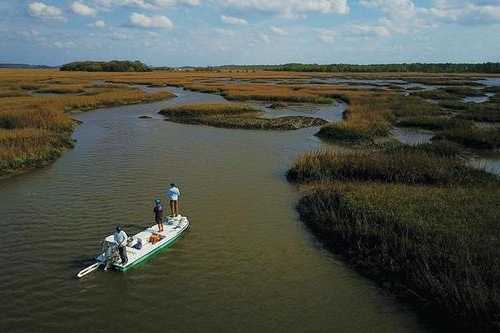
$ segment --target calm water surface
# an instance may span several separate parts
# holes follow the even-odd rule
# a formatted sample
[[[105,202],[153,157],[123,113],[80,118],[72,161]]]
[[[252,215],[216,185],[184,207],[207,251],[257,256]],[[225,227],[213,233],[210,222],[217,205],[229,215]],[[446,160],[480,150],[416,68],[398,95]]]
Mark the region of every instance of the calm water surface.
[[[76,146],[50,167],[0,182],[0,300],[0,332],[224,332],[421,332],[430,330],[414,313],[386,295],[369,281],[355,273],[322,247],[298,219],[294,207],[300,193],[283,178],[287,167],[298,153],[321,147],[321,143],[313,136],[316,128],[287,132],[265,132],[220,129],[171,123],[155,115],[161,108],[172,104],[199,101],[220,101],[222,97],[177,90],[179,98],[158,103],[113,108],[76,115],[84,123],[75,131]],[[73,277],[98,251],[101,241],[118,224],[123,224],[130,235],[153,223],[152,206],[154,198],[162,197],[167,184],[173,181],[179,185],[183,193],[180,209],[191,218],[192,230],[173,247],[137,268],[125,273],[98,271],[80,281]],[[138,119],[139,115],[151,115],[154,119]]]
[[[431,131],[422,130],[420,129],[408,128],[398,127],[394,127],[391,131],[392,136],[402,143],[410,145],[416,145],[421,144],[430,143],[434,135]]]

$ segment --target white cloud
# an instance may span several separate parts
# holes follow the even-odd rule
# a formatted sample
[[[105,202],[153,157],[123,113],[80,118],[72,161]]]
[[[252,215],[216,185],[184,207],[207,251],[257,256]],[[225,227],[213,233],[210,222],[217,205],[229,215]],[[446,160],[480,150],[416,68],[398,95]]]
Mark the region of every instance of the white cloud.
[[[349,7],[346,0],[218,0],[223,6],[232,7],[243,9],[250,9],[279,14],[286,17],[297,17],[309,12],[317,12],[327,14],[331,13],[342,14],[349,14]]]
[[[361,4],[367,7],[376,8],[380,9],[387,17],[383,20],[388,23],[387,28],[398,32],[406,32],[424,27],[434,27],[442,23],[448,23],[452,22],[462,24],[483,24],[500,23],[500,0],[434,0],[429,7],[417,7],[412,0],[361,0]]]
[[[377,8],[381,9],[384,13],[391,17],[408,18],[414,17],[416,15],[417,9],[412,0],[361,0],[360,3],[366,7]]]
[[[16,35],[17,35],[24,40],[28,41],[32,43],[34,42],[39,43],[45,43],[47,39],[39,31],[34,29],[29,29],[31,30],[20,30],[16,31]],[[0,32],[2,32],[1,29]]]
[[[267,44],[270,44],[271,42],[271,41],[270,37],[266,34],[260,34],[259,36],[262,41]]]
[[[377,23],[373,23],[359,26],[361,29],[358,28],[358,33],[365,34],[374,34],[380,36],[387,36],[394,33],[406,34],[415,32],[432,27],[434,23],[429,15],[428,10],[422,7],[417,7],[412,0],[361,0],[361,4],[367,7],[376,8],[382,11],[385,15],[383,18],[379,19]],[[354,28],[354,33],[356,33],[356,28]]]
[[[72,11],[76,14],[84,16],[94,16],[96,15],[96,11],[95,9],[88,6],[83,3],[79,2],[73,2],[71,6]]]
[[[46,5],[45,3],[39,2],[34,2],[30,4],[29,3],[28,10],[29,14],[32,16],[44,19],[64,20],[63,11],[59,8],[54,6]]]
[[[72,41],[67,41],[63,42],[59,41],[57,41],[52,44],[52,45],[57,48],[62,49],[68,49],[73,48],[77,45]]]
[[[197,6],[201,4],[201,0],[153,0],[155,1],[151,1],[158,6],[163,7],[167,7],[180,5]]]
[[[94,3],[99,6],[109,8],[113,6],[128,6],[137,7],[150,10],[154,10],[182,5],[189,6],[197,6],[201,4],[201,0],[94,0]]]
[[[333,43],[342,38],[342,37],[355,38],[360,38],[387,37],[391,35],[392,31],[384,25],[372,24],[374,25],[366,24],[347,24],[334,29],[317,29],[318,37],[322,42],[327,43]]]
[[[374,35],[380,37],[386,37],[391,35],[391,31],[386,26],[380,25],[351,25],[348,30],[352,35],[356,35],[367,36]]]
[[[122,41],[132,39],[128,35],[121,32],[114,32],[109,35],[110,39],[117,41]]]
[[[171,29],[175,26],[168,17],[164,16],[149,16],[142,14],[136,13],[132,13],[130,17],[130,24],[133,26],[144,28],[170,29]]]
[[[239,26],[243,25],[247,25],[248,23],[245,19],[234,17],[222,15],[221,17],[221,21],[227,24],[234,25],[239,25]]]
[[[327,43],[334,43],[336,39],[337,35],[337,32],[333,30],[325,29],[320,29],[318,35],[319,39],[324,42]]]
[[[273,33],[281,36],[285,36],[289,33],[287,31],[281,28],[273,26],[271,26],[270,29]]]
[[[90,25],[97,28],[104,28],[106,27],[106,23],[102,20],[99,20],[95,22]]]
[[[436,0],[433,7],[428,10],[429,14],[438,19],[449,22],[455,22],[463,24],[481,24],[500,23],[500,1],[490,0],[492,1],[484,0],[461,1],[453,0]]]
[[[215,32],[222,35],[227,36],[234,36],[235,34],[236,33],[232,30],[225,29],[219,28],[217,28],[213,30],[215,31]]]

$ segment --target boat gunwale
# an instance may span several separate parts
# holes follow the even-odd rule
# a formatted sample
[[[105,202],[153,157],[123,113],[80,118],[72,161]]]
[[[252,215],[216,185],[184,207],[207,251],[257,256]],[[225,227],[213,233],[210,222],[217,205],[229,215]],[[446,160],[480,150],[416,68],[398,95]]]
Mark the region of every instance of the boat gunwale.
[[[182,236],[183,236],[185,232],[190,226],[190,222],[188,220],[183,229],[181,229],[177,235],[170,239],[160,246],[154,248],[149,252],[130,263],[127,263],[127,265],[123,266],[120,264],[113,264],[113,267],[117,270],[121,272],[125,272],[139,264],[150,258],[159,252],[159,251],[168,247],[178,240]]]

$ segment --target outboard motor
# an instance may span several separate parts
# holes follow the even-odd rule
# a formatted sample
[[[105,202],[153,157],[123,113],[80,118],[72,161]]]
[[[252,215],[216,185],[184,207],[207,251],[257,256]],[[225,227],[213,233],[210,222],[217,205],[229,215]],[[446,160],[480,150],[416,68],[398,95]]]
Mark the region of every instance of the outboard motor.
[[[112,266],[112,264],[120,262],[120,257],[117,244],[105,241],[104,243],[103,241],[103,247],[102,252],[104,253],[105,261],[105,266],[104,270],[110,269],[108,268]]]

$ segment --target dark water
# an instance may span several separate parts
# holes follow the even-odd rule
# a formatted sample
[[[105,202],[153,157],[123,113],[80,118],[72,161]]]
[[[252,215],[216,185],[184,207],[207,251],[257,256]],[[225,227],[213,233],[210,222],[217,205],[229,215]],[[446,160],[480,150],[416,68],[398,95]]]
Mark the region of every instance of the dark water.
[[[491,152],[478,154],[469,161],[469,163],[471,166],[479,168],[495,174],[500,175],[500,151],[495,151]]]
[[[435,135],[430,131],[423,130],[411,128],[406,128],[394,127],[391,131],[392,136],[402,143],[410,145],[415,145],[427,143],[430,143],[432,138]]]
[[[477,103],[483,103],[489,101],[490,97],[494,96],[496,94],[492,93],[486,93],[485,96],[468,96],[463,98],[462,101],[466,103],[470,102]]]
[[[480,80],[476,81],[486,86],[500,86],[500,77],[487,77],[489,78],[484,78]]]
[[[430,330],[415,314],[382,292],[368,280],[358,275],[322,247],[298,219],[294,206],[300,194],[283,177],[289,164],[298,153],[321,147],[321,143],[313,136],[316,128],[287,132],[265,132],[219,129],[170,123],[155,116],[158,109],[175,103],[201,101],[219,101],[221,97],[176,90],[180,97],[166,102],[113,108],[76,115],[83,123],[74,134],[78,144],[50,167],[0,182],[0,332],[317,332],[419,332]],[[74,274],[96,254],[101,240],[119,223],[131,234],[152,223],[152,203],[173,180],[183,191],[181,210],[191,218],[192,230],[172,248],[128,273],[96,272],[81,280],[74,279]],[[137,119],[141,115],[152,115],[157,119]]]

